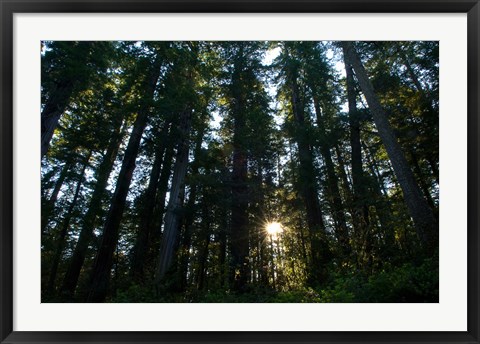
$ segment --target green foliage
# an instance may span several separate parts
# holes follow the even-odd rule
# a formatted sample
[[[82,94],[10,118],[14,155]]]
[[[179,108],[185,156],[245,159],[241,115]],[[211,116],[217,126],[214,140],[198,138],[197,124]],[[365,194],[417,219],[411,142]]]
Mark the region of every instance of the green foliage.
[[[362,294],[360,294],[358,302],[438,302],[439,291],[438,288],[438,263],[433,259],[429,259],[419,266],[415,266],[411,263],[407,263],[398,268],[394,268],[388,271],[383,271],[376,275],[369,277],[368,281],[364,286]]]
[[[385,266],[383,270],[370,274],[358,271],[352,272],[343,275],[339,274],[335,276],[329,288],[319,291],[322,302],[371,302],[375,303],[379,302],[386,303],[413,302],[438,302],[439,291],[438,286],[438,258],[430,258],[424,260],[420,265],[416,266],[411,263],[405,263],[397,267],[389,266]]]
[[[142,303],[159,302],[156,296],[152,287],[148,287],[137,285],[132,285],[126,290],[118,291],[115,297],[113,297],[109,302],[122,303]]]

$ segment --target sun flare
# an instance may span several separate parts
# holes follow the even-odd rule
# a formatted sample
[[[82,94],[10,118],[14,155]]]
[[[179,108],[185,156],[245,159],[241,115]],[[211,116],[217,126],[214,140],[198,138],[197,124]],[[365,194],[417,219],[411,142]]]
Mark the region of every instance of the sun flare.
[[[282,228],[281,224],[277,222],[271,222],[266,224],[266,231],[271,235],[276,235],[282,232],[283,229]]]

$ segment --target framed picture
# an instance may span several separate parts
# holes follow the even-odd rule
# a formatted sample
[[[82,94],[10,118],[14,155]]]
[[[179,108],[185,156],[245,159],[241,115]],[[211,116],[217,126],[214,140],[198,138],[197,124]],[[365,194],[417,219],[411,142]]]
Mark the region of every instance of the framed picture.
[[[292,342],[438,342],[479,343],[478,189],[479,1],[307,1],[133,1],[27,2],[1,1],[1,192],[1,343],[40,342],[186,342]]]

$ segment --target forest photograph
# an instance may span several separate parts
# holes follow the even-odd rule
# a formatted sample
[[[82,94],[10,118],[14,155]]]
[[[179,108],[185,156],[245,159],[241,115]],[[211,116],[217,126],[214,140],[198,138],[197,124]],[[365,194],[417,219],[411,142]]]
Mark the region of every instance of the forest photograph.
[[[439,41],[41,41],[41,303],[439,303]]]

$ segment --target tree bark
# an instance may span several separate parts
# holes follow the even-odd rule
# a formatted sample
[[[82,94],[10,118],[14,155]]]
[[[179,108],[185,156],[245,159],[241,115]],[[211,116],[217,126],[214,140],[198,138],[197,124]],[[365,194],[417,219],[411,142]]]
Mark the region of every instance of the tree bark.
[[[41,114],[41,158],[47,153],[54,131],[58,125],[59,119],[64,112],[67,106],[72,94],[74,86],[74,80],[65,80],[57,85],[56,89],[49,98],[46,103]]]
[[[258,268],[259,278],[261,285],[267,287],[268,285],[268,261],[267,232],[264,226],[264,218],[266,210],[265,197],[265,192],[262,186],[263,182],[264,184],[262,159],[258,158],[257,161],[257,184],[258,182],[257,191],[257,198],[256,200],[258,205],[257,214],[257,219],[256,223],[258,227],[257,228],[256,238],[258,247]]]
[[[162,166],[162,170],[160,174],[157,190],[157,194],[153,213],[152,226],[152,234],[150,240],[150,244],[147,250],[145,259],[147,267],[153,271],[153,275],[155,275],[158,261],[158,257],[162,236],[164,214],[166,207],[166,198],[169,186],[169,182],[172,171],[172,167],[175,150],[175,144],[178,137],[177,131],[172,129],[174,125],[178,126],[178,122],[177,124],[172,123],[172,128],[169,137]]]
[[[347,169],[346,165],[341,148],[337,144],[334,149],[335,153],[338,163],[340,179],[341,179],[341,184],[345,200],[346,200],[348,210],[352,217],[354,216],[355,212],[353,208],[353,202],[354,198],[353,193],[353,188],[351,178],[347,173]]]
[[[53,190],[48,200],[42,209],[41,220],[41,232],[44,236],[48,223],[49,224],[59,193],[67,175],[71,166],[71,163],[66,163],[63,167],[58,178],[56,182]]]
[[[395,244],[395,234],[393,226],[393,218],[391,205],[387,198],[389,196],[384,188],[384,181],[378,170],[378,168],[371,150],[362,142],[362,146],[366,154],[368,169],[369,167],[371,181],[367,180],[367,184],[371,185],[371,190],[374,197],[371,197],[371,203],[375,208],[377,217],[383,233],[384,233],[386,246],[389,247],[389,251],[391,252]]]
[[[412,172],[399,145],[385,113],[374,91],[373,86],[351,42],[342,42],[345,59],[354,69],[361,88],[364,94],[381,138],[393,166],[398,181],[402,189],[405,201],[415,225],[419,239],[425,248],[432,253],[438,246],[438,221],[423,197]]]
[[[226,265],[227,249],[227,233],[228,223],[227,210],[222,207],[220,215],[221,214],[220,220],[221,219],[219,230],[219,254],[220,276],[220,287],[224,287],[226,283],[227,271]]]
[[[190,254],[190,250],[192,239],[192,226],[194,222],[196,211],[195,200],[196,202],[198,188],[195,182],[190,185],[190,192],[188,202],[186,208],[184,231],[179,253],[180,261],[180,289],[185,291],[187,283],[187,276]],[[196,134],[194,153],[194,162],[191,164],[192,176],[194,178],[199,175],[200,159],[200,154],[202,147],[203,138],[206,128],[203,124]]]
[[[306,208],[307,218],[307,222],[311,246],[311,255],[312,259],[309,269],[308,283],[312,285],[320,284],[325,282],[327,278],[327,265],[330,261],[330,250],[326,236],[326,231],[318,198],[314,164],[310,145],[308,141],[307,126],[305,122],[303,105],[300,96],[298,88],[296,71],[294,71],[289,79],[291,101],[294,118],[297,126],[296,134],[296,138],[300,163],[299,179],[301,184],[301,191]]]
[[[314,107],[317,119],[317,125],[320,133],[323,137],[319,145],[320,147],[320,151],[324,159],[327,175],[327,188],[328,194],[327,198],[330,204],[334,221],[336,225],[336,229],[335,234],[342,248],[342,252],[346,257],[350,252],[349,235],[344,212],[345,211],[338,184],[338,179],[335,171],[335,167],[333,163],[330,149],[325,141],[326,132],[325,119],[317,97],[314,96],[313,100],[314,102]]]
[[[242,79],[245,60],[243,45],[240,45],[238,54],[234,61],[234,69],[232,77],[233,102],[232,107],[234,123],[233,146],[232,195],[231,220],[231,234],[232,266],[234,275],[233,288],[236,292],[244,292],[247,283],[249,279],[249,263],[248,259],[249,251],[249,246],[248,207],[249,199],[247,181],[247,166],[248,162],[245,144],[246,117],[245,110],[246,105],[244,91],[245,86]]]
[[[209,246],[211,238],[211,227],[210,229],[211,221],[209,211],[208,204],[204,201],[202,205],[202,223],[203,237],[202,246],[200,250],[199,257],[199,262],[197,278],[197,290],[204,290],[204,285],[206,269],[207,262],[209,250]]]
[[[368,235],[367,231],[370,223],[369,218],[368,201],[369,197],[367,191],[366,182],[363,170],[362,151],[360,137],[360,121],[357,109],[356,102],[357,97],[355,88],[353,71],[350,65],[345,60],[347,94],[349,113],[350,138],[351,152],[352,179],[354,202],[354,212],[353,216],[354,220],[353,224],[357,247],[363,247],[362,240]],[[369,256],[372,252],[364,252]]]
[[[159,135],[162,138],[156,150],[154,162],[150,175],[149,183],[143,199],[143,205],[140,217],[140,225],[135,244],[132,253],[132,260],[130,274],[137,283],[142,283],[144,280],[144,273],[145,261],[149,247],[149,242],[153,233],[152,223],[159,180],[159,178],[162,168],[163,160],[169,134],[170,122],[166,122],[163,127]]]
[[[436,210],[436,207],[431,194],[430,190],[423,172],[420,166],[417,155],[413,147],[410,147],[409,152],[413,165],[413,171],[415,172],[419,186],[421,189],[429,207],[434,211]]]
[[[180,218],[180,212],[183,205],[183,202],[180,196],[185,181],[185,177],[187,170],[189,151],[189,139],[192,116],[192,110],[188,108],[182,112],[180,122],[180,140],[177,151],[170,195],[164,222],[165,223],[161,242],[159,255],[155,278],[155,283],[158,288],[172,264],[174,254],[177,243]]]

